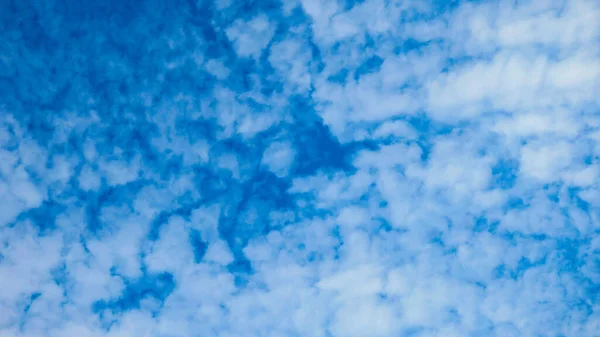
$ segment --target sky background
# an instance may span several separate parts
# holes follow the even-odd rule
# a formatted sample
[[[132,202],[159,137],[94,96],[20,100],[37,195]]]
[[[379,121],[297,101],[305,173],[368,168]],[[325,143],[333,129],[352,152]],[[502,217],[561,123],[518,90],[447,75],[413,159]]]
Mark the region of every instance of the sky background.
[[[33,1],[4,0],[0,7],[0,337],[388,337],[600,337],[600,3],[594,0],[420,1],[275,1],[157,1]]]

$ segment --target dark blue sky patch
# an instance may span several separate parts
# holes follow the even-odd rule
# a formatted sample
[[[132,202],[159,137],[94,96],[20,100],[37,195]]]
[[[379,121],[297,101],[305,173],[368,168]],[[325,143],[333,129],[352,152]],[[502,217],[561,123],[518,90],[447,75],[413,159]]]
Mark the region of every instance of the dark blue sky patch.
[[[429,243],[433,245],[437,245],[441,247],[447,247],[443,238],[444,234],[443,232],[431,232],[430,235]]]
[[[210,141],[208,142],[216,141],[217,136],[217,132],[216,121],[208,119],[202,118],[196,118],[192,119],[185,117],[183,118],[178,118],[175,125],[177,135],[185,136],[190,143],[190,144],[194,144],[200,141]]]
[[[223,83],[225,86],[238,94],[246,93],[254,89],[254,84],[253,75],[255,75],[258,68],[258,66],[254,60],[249,58],[243,59],[236,59],[235,62],[226,65],[230,70],[230,75]]]
[[[473,231],[478,233],[486,231],[490,233],[495,233],[499,225],[499,221],[497,220],[491,220],[484,216],[475,216],[473,225],[472,229]]]
[[[421,326],[414,325],[412,326],[405,327],[401,330],[400,335],[402,337],[417,337],[421,334],[427,330],[427,329]]]
[[[314,73],[320,73],[324,70],[325,66],[325,62],[323,61],[322,52],[315,42],[312,41],[312,34],[308,33],[310,34],[308,34],[310,38],[308,44],[310,48],[311,55],[311,59],[310,63],[311,69]]]
[[[561,194],[560,191],[562,189],[563,183],[561,182],[556,182],[558,183],[554,183],[544,184],[543,189],[546,193],[546,198],[552,202],[558,204],[560,201]]]
[[[195,187],[201,194],[201,200],[205,202],[210,202],[222,198],[231,193],[235,193],[236,189],[231,185],[235,185],[234,179],[230,176],[223,176],[210,167],[201,166],[197,166],[192,169],[194,174],[193,181]]]
[[[476,217],[474,223],[473,230],[476,232],[481,232],[487,230],[489,227],[489,223],[488,219],[482,216],[480,217]]]
[[[514,159],[500,159],[492,168],[493,182],[491,187],[505,189],[509,189],[515,186],[517,180],[519,169],[519,162]]]
[[[401,118],[398,120],[405,120],[414,130],[418,132],[418,138],[416,142],[421,149],[421,161],[427,162],[433,149],[433,140],[435,136],[445,135],[449,134],[456,129],[451,126],[438,122],[434,121],[423,112],[419,112],[418,114],[405,118]]]
[[[392,225],[389,221],[382,217],[379,217],[372,219],[378,224],[377,231],[380,234],[392,232],[394,229]]]
[[[329,235],[333,238],[336,243],[333,249],[334,253],[334,259],[337,260],[342,258],[343,254],[344,246],[344,242],[339,225],[336,225],[330,230]]]
[[[189,235],[190,244],[191,244],[194,257],[194,262],[199,263],[201,262],[208,248],[208,244],[202,239],[202,235],[200,231],[192,229]]]
[[[34,303],[42,294],[43,293],[37,292],[32,292],[28,297],[23,308],[23,311],[21,315],[21,320],[20,327],[22,330],[24,326],[31,307]]]
[[[269,171],[259,170],[254,173],[254,176],[238,187],[239,194],[232,195],[227,197],[228,204],[226,208],[222,209],[222,212],[219,224],[219,233],[230,246],[231,250],[237,250],[242,248],[246,245],[248,241],[260,235],[264,235],[270,231],[269,218],[270,211],[286,209],[290,209],[293,205],[294,200],[286,193],[290,185],[288,181],[278,178]]]
[[[248,259],[240,249],[232,250],[234,257],[234,261],[230,263],[227,267],[228,272],[234,275],[234,282],[235,286],[241,288],[245,287],[248,283],[250,278],[254,271],[251,263]]]
[[[130,24],[144,12],[143,3],[129,0],[122,1],[114,0],[110,0],[99,2],[81,2],[73,0],[67,0],[65,1],[57,1],[55,6],[56,12],[55,14],[64,17],[65,21],[69,20],[80,21],[108,21],[113,22],[116,26],[125,28]]]
[[[579,195],[579,194],[583,189],[576,187],[570,187],[567,189],[567,193],[570,200],[570,203],[574,205],[578,208],[587,213],[589,213],[591,209],[591,207],[590,203],[582,199]]]
[[[209,158],[219,158],[223,154],[234,154],[242,166],[249,164],[250,166],[257,167],[261,157],[263,149],[257,146],[258,144],[244,141],[241,137],[235,137],[231,138],[225,139],[213,144],[210,149]]]
[[[283,92],[285,85],[285,76],[287,74],[282,74],[273,67],[269,59],[271,52],[271,48],[276,41],[277,35],[273,38],[264,49],[263,53],[260,56],[257,64],[255,74],[258,75],[260,86],[260,93],[266,97],[270,97],[275,93],[279,93]],[[276,35],[281,27],[277,26]]]
[[[58,285],[62,287],[63,287],[63,289],[67,287],[69,283],[69,276],[68,269],[65,263],[61,263],[60,265],[52,269],[50,273],[54,282]]]
[[[493,273],[493,278],[495,278],[496,279],[505,277],[507,273],[507,268],[505,264],[501,264],[494,268]]]
[[[34,292],[29,296],[29,300],[24,310],[25,314],[28,312],[31,306],[42,294],[39,292]]]
[[[323,124],[321,119],[315,112],[309,99],[299,96],[294,96],[290,101],[290,111],[295,120],[294,127],[289,129],[292,142],[297,152],[296,164],[294,167],[292,174],[300,176],[311,175],[320,170],[326,171],[339,169],[346,170],[353,169],[349,162],[350,156],[352,152],[344,148],[330,131],[328,127]]]
[[[439,135],[446,135],[456,130],[456,127],[432,120],[425,112],[422,111],[414,115],[399,120],[405,120],[418,132],[420,137],[428,138],[432,136]]]
[[[18,216],[17,221],[22,221],[29,220],[32,224],[39,232],[39,234],[48,234],[56,229],[56,217],[62,213],[67,207],[67,206],[52,200],[48,200],[43,202],[41,206],[22,213]]]
[[[521,196],[518,195],[514,196],[510,196],[507,201],[505,206],[505,210],[523,210],[530,206],[529,201],[526,196]]]
[[[104,310],[112,311],[115,314],[121,314],[127,311],[140,308],[141,301],[145,298],[151,297],[162,303],[172,292],[176,288],[176,283],[172,274],[166,272],[157,274],[144,274],[141,278],[133,280],[127,280],[125,288],[119,297],[107,301],[103,300],[94,302],[92,306],[92,311],[102,317]]]
[[[56,42],[51,40],[46,33],[44,28],[41,23],[44,18],[42,9],[35,6],[32,7],[18,1],[11,1],[7,4],[3,5],[2,11],[8,10],[6,11],[11,14],[7,16],[11,24],[4,27],[12,30],[15,29],[21,33],[20,40],[24,43],[24,47],[30,50],[38,52],[49,52],[53,46],[56,46]]]
[[[210,18],[207,21],[202,23],[200,27],[207,45],[204,53],[208,58],[221,59],[228,68],[232,66],[237,60],[237,56],[229,40],[222,31],[216,31],[214,27],[210,23]]]
[[[194,210],[206,204],[206,202],[202,200],[201,196],[198,196],[192,189],[191,191],[187,191],[175,199],[176,206],[173,212],[176,215],[184,219],[189,219],[193,211]]]
[[[462,1],[458,0],[434,0],[431,2],[432,8],[432,14],[441,14],[457,9],[459,5],[460,5]],[[474,3],[478,1],[476,0],[469,0],[469,2],[473,2]]]
[[[137,194],[148,182],[144,181],[136,181],[127,184],[113,187],[105,186],[98,192],[89,192],[80,194],[80,203],[85,209],[85,216],[87,227],[91,234],[95,234],[105,226],[100,219],[102,208],[108,206],[121,206],[125,205],[131,208],[132,202],[134,201]]]
[[[442,73],[448,73],[453,70],[458,69],[465,66],[469,64],[474,60],[474,56],[459,56],[461,57],[457,57],[449,58],[445,60],[444,65],[441,70]]]
[[[346,11],[349,11],[356,6],[357,6],[365,2],[365,0],[338,0],[338,3],[340,3],[342,8]]]
[[[274,208],[279,209],[293,207],[293,203],[288,194],[287,191],[291,185],[290,181],[276,176],[270,172],[262,169],[256,171],[253,178],[244,183],[244,198],[258,198],[258,199],[270,202]]]
[[[241,20],[248,21],[257,16],[258,15],[265,15],[269,17],[269,19],[276,20],[280,19],[281,14],[280,11],[282,5],[280,1],[274,0],[248,0],[246,1],[232,1],[227,10],[220,11],[217,15],[219,25],[224,26],[228,26],[236,20]]]
[[[39,110],[34,107],[30,107],[33,109],[28,113],[19,114],[17,113],[13,115],[25,128],[28,135],[40,144],[49,144],[54,135],[55,128],[52,122],[51,114],[47,111]]]
[[[583,163],[586,165],[590,165],[594,163],[594,162],[598,162],[600,158],[596,155],[585,155],[583,159]]]
[[[349,73],[349,69],[344,68],[334,74],[330,75],[327,79],[328,81],[339,84],[344,85],[347,83],[347,78]]]
[[[380,57],[378,55],[374,55],[366,60],[355,70],[354,75],[354,80],[357,81],[364,75],[371,73],[377,72],[379,71],[384,60]]]
[[[273,210],[290,207],[292,200],[286,193],[290,183],[276,177],[270,172],[260,170],[255,172],[253,177],[247,180],[244,184],[233,186],[236,193],[232,195],[227,195],[227,204],[222,208],[218,228],[220,235],[227,243],[234,256],[234,262],[228,267],[235,275],[236,281],[240,286],[244,284],[247,276],[242,276],[253,271],[242,250],[252,238],[269,233],[269,212]]]
[[[584,260],[580,259],[580,247],[584,247],[587,243],[583,240],[572,239],[566,238],[562,238],[557,240],[556,245],[556,249],[554,252],[558,261],[559,269],[559,273],[577,273],[580,267],[584,264]]]
[[[118,118],[112,121],[108,120],[107,122],[120,124],[120,127],[107,128],[89,137],[95,144],[95,148],[99,154],[103,155],[108,158],[115,158],[113,154],[116,148],[121,149],[121,154],[117,159],[126,160],[132,160],[137,156],[141,156],[142,160],[151,163],[156,153],[152,144],[152,139],[158,136],[158,130],[155,124],[149,123],[144,120],[133,121],[125,119]]]
[[[398,42],[394,49],[394,53],[398,55],[420,50],[421,49],[429,45],[430,41],[420,41],[413,38],[409,38],[407,39],[402,41],[398,41]]]
[[[585,282],[581,282],[581,284],[585,284],[586,294],[585,292],[586,298],[586,302],[597,303],[600,301],[600,286],[597,282],[593,282],[589,280],[585,280]]]
[[[342,147],[347,154],[348,157],[354,158],[355,155],[361,151],[378,151],[381,147],[381,143],[377,141],[366,139],[367,140],[354,141],[348,142],[342,145]]]
[[[165,72],[164,82],[162,84],[161,97],[169,99],[176,96],[181,93],[186,93],[195,97],[209,96],[211,93],[213,88],[217,82],[214,76],[204,71],[198,70],[198,66],[189,59],[184,65],[176,69]],[[181,111],[186,111],[186,107],[182,107]],[[177,60],[173,60],[175,63]]]
[[[155,169],[160,172],[160,176],[162,180],[167,181],[176,177],[183,173],[183,155],[172,155],[170,156],[164,156],[164,159],[160,161],[162,167],[156,167]]]
[[[22,103],[18,99],[18,95],[14,81],[14,70],[8,70],[8,65],[4,65],[0,62],[0,98],[4,103],[5,108],[8,110],[16,111],[20,110]]]
[[[70,131],[68,135],[66,141],[62,143],[58,143],[52,147],[52,156],[63,155],[67,157],[75,158],[81,162],[76,163],[79,165],[84,161],[82,150],[83,152],[83,144],[81,135],[74,131]],[[48,158],[50,163],[52,158]]]
[[[515,268],[508,271],[509,276],[516,280],[522,278],[525,272],[530,269],[536,267],[544,265],[546,262],[547,258],[545,255],[543,258],[537,261],[532,261],[528,258],[522,257]]]
[[[312,125],[303,126],[302,130],[298,129],[293,138],[295,147],[297,151],[297,164],[295,165],[293,174],[301,176],[306,175],[311,175],[320,170],[326,171],[339,169],[346,170],[350,170],[349,156],[351,153],[344,148],[331,133],[327,127],[320,123],[315,123]]]
[[[169,219],[172,215],[173,213],[170,211],[162,211],[153,219],[150,225],[150,231],[147,236],[148,240],[153,241],[159,240],[161,228],[168,223]]]

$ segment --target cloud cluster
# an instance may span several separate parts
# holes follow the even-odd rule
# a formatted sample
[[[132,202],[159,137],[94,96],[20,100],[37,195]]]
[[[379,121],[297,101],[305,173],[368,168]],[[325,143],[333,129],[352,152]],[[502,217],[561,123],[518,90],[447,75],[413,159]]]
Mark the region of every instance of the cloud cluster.
[[[600,5],[595,0],[465,1],[323,1],[313,0],[126,2],[80,3],[57,0],[34,5],[10,1],[0,12],[0,219],[0,337],[75,336],[95,337],[262,336],[314,336],[318,337],[457,336],[600,336],[600,97]]]

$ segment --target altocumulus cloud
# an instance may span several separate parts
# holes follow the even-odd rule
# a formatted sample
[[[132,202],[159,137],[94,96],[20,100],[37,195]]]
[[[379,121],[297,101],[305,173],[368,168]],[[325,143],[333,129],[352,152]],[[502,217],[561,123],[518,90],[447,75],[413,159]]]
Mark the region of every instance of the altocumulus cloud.
[[[600,19],[600,3],[594,0],[456,1],[313,0],[211,1],[6,1],[0,5],[0,337],[177,337],[181,336],[448,337],[513,336],[600,337]]]

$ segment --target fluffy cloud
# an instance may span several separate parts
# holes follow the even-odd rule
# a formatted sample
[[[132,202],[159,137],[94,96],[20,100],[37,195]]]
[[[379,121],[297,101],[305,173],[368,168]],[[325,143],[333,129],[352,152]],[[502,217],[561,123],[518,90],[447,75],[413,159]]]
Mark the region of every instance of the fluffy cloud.
[[[0,12],[0,264],[0,337],[67,336],[300,336],[600,336],[599,285],[600,277],[599,203],[600,103],[599,4],[594,0],[505,2],[381,1],[177,1],[169,5],[116,3],[69,5],[57,0],[40,7],[15,4]]]

